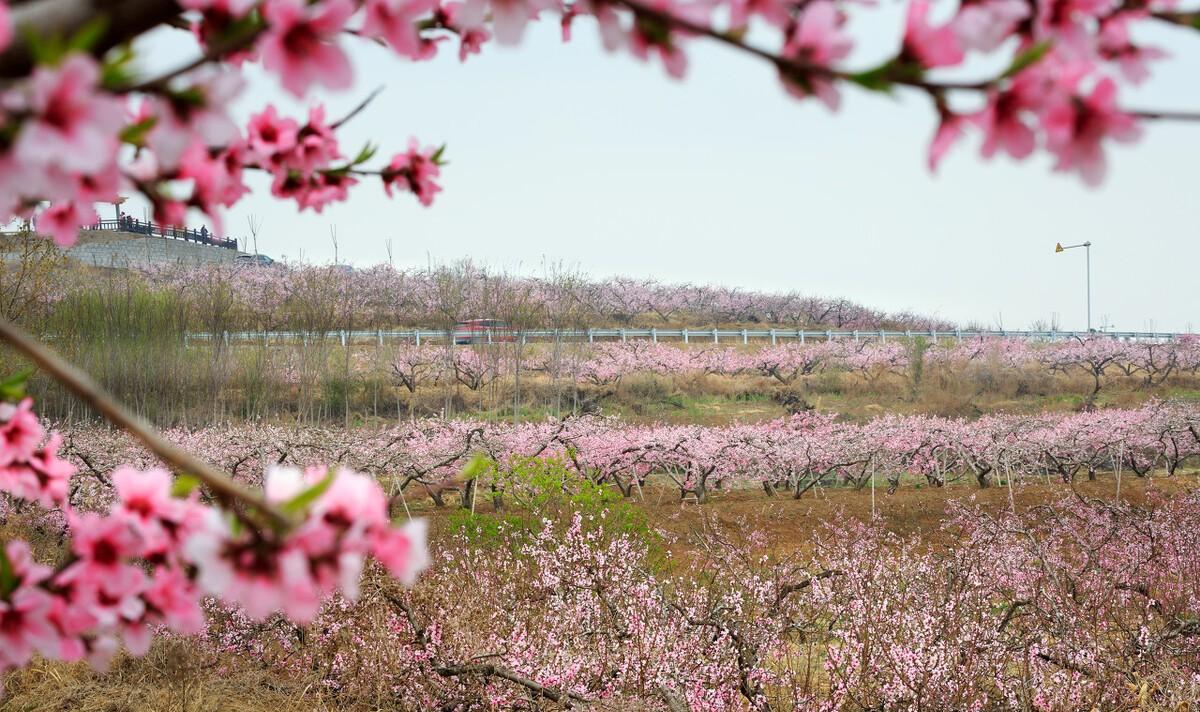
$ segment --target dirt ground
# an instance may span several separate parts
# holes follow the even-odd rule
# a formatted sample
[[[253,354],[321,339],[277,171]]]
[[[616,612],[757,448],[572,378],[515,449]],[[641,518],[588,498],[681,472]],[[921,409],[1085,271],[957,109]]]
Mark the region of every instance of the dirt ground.
[[[690,535],[712,525],[728,531],[761,531],[781,555],[804,548],[814,532],[827,523],[851,518],[866,521],[872,516],[872,492],[868,486],[858,491],[848,487],[814,488],[796,500],[787,491],[770,498],[760,489],[741,488],[710,493],[708,502],[680,501],[677,489],[649,484],[644,490],[644,500],[632,503],[646,513],[649,526],[676,542],[671,548],[678,553],[687,552]],[[1116,478],[1110,473],[1098,473],[1096,481],[1080,480],[1071,485],[1054,478],[1047,481],[1015,483],[1012,488],[994,485],[984,490],[964,481],[940,487],[907,483],[888,495],[886,483],[876,482],[874,510],[881,518],[886,529],[900,536],[918,535],[935,546],[952,546],[954,537],[942,529],[954,503],[966,503],[998,516],[1013,507],[1020,512],[1040,505],[1053,504],[1076,495],[1116,502]],[[1152,505],[1155,498],[1176,496],[1200,487],[1200,471],[1181,471],[1170,477],[1121,476],[1120,501],[1141,505]],[[446,508],[436,508],[424,503],[413,503],[413,515],[429,517],[435,533],[454,508],[450,499]],[[477,512],[492,512],[491,505],[480,498]]]

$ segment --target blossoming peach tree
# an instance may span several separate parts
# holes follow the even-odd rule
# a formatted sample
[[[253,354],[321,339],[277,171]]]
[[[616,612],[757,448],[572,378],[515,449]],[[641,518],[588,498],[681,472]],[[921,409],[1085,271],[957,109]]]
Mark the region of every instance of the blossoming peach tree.
[[[940,116],[928,159],[933,167],[970,125],[982,131],[984,157],[1001,152],[1021,160],[1041,148],[1056,157],[1056,170],[1076,172],[1090,185],[1103,179],[1105,143],[1136,139],[1142,120],[1198,117],[1129,107],[1118,102],[1118,84],[1140,82],[1163,52],[1136,44],[1133,29],[1148,22],[1196,26],[1200,15],[1178,9],[1175,0],[964,0],[948,23],[933,23],[928,0],[911,0],[897,53],[878,66],[854,68],[846,64],[853,48],[845,3],[834,0],[464,0],[117,0],[98,5],[84,0],[20,0],[0,6],[0,220],[31,219],[61,246],[73,243],[79,227],[97,219],[92,205],[135,192],[147,198],[159,223],[180,225],[191,208],[219,224],[220,212],[246,196],[245,171],[270,173],[273,195],[317,212],[366,179],[378,180],[386,192],[410,192],[425,206],[436,197],[443,150],[414,141],[386,162],[376,162],[374,145],[347,154],[336,132],[352,115],[332,120],[318,103],[300,120],[267,106],[238,127],[226,107],[242,87],[241,65],[258,60],[293,95],[306,98],[314,88],[347,89],[354,73],[342,44],[355,39],[385,44],[404,60],[427,60],[455,37],[463,60],[489,43],[516,44],[529,20],[560,18],[565,39],[581,17],[595,21],[606,48],[658,59],[673,78],[685,74],[687,41],[702,36],[760,57],[776,70],[787,93],[837,108],[840,90],[849,84],[875,91],[912,90],[927,95]],[[197,601],[202,594],[217,595],[259,617],[280,609],[295,620],[309,619],[335,588],[351,598],[366,555],[373,555],[401,579],[412,579],[426,558],[420,524],[392,527],[386,500],[376,481],[349,471],[277,469],[267,474],[265,492],[249,491],[209,465],[167,443],[97,389],[91,381],[7,323],[0,322],[0,335],[116,424],[131,431],[174,471],[119,469],[112,478],[119,498],[109,513],[74,511],[65,498],[73,469],[56,455],[57,439],[45,435],[17,378],[4,384],[5,405],[0,406],[0,487],[12,497],[62,510],[71,532],[70,556],[53,568],[35,562],[27,542],[9,541],[0,557],[0,670],[26,664],[35,650],[51,658],[105,660],[121,639],[132,652],[144,651],[156,626],[192,632],[203,623]],[[197,44],[195,60],[157,74],[139,72],[132,40],[161,26],[190,32]],[[993,76],[967,81],[943,79],[942,72],[964,64],[969,53],[1006,53],[1006,69]],[[761,23],[770,44],[750,43],[746,28]]]

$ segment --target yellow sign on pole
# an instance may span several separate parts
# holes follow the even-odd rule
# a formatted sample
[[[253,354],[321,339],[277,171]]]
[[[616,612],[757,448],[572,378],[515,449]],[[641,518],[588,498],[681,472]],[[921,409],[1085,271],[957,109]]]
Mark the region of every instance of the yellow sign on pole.
[[[1064,251],[1064,249],[1061,243],[1056,243],[1055,253],[1059,253]]]

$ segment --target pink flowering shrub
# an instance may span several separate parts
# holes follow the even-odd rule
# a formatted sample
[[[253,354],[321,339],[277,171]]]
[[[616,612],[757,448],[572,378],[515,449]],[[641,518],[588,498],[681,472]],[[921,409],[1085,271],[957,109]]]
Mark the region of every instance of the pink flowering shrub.
[[[224,509],[201,501],[192,479],[174,478],[162,468],[143,469],[122,465],[106,473],[87,463],[109,490],[111,505],[85,511],[71,504],[77,468],[57,456],[62,440],[56,433],[47,438],[27,399],[16,405],[0,405],[0,490],[9,501],[28,502],[62,513],[69,553],[56,568],[36,562],[29,544],[17,538],[5,542],[0,559],[0,672],[27,665],[35,652],[48,659],[71,661],[87,658],[95,667],[104,668],[122,642],[131,655],[145,654],[155,630],[196,635],[206,628],[200,600],[206,594],[240,607],[258,620],[277,611],[296,621],[309,621],[334,591],[353,601],[366,558],[371,555],[400,580],[410,584],[427,563],[424,523],[416,520],[399,528],[391,526],[385,494],[375,480],[345,469],[273,467],[265,477],[266,502],[278,506],[287,518],[276,523],[249,509]]]
[[[798,552],[780,556],[763,533],[714,524],[693,535],[682,557],[662,557],[656,537],[615,532],[604,518],[575,515],[528,530],[484,517],[468,518],[416,587],[403,593],[383,577],[368,576],[359,601],[332,598],[307,626],[262,625],[235,611],[218,612],[202,640],[202,651],[221,660],[252,659],[283,675],[335,692],[345,704],[433,708],[456,702],[511,708],[532,697],[559,706],[594,703],[616,708],[752,710],[917,709],[1172,709],[1185,702],[1200,670],[1200,652],[1193,633],[1199,559],[1191,520],[1200,512],[1200,499],[1186,495],[1142,508],[1071,499],[1018,516],[993,516],[969,506],[961,506],[938,534],[900,538],[886,532],[881,523],[848,521],[823,526]],[[948,538],[953,546],[934,545],[933,537]]]
[[[858,703],[868,699],[887,708],[915,708],[946,704],[957,709],[1110,709],[1139,703],[1143,708],[1168,709],[1187,698],[1173,692],[1193,685],[1200,668],[1200,649],[1189,632],[1196,598],[1194,531],[1182,523],[1196,514],[1200,502],[1192,495],[1144,509],[1074,499],[1036,509],[1028,516],[992,516],[964,507],[948,524],[958,543],[947,551],[924,551],[919,540],[899,541],[870,526],[824,539],[829,565],[843,574],[814,584],[814,598],[838,614],[827,661],[832,699]]]
[[[468,528],[435,560],[429,576],[410,593],[398,593],[386,584],[368,588],[357,605],[337,599],[327,604],[302,639],[283,627],[256,633],[251,620],[231,615],[224,626],[213,626],[205,638],[212,651],[254,654],[279,648],[287,654],[273,657],[280,670],[303,676],[321,669],[321,684],[352,699],[384,701],[412,708],[434,708],[457,698],[502,707],[517,706],[535,684],[549,700],[600,701],[617,705],[679,698],[693,709],[744,710],[743,683],[760,704],[768,699],[764,685],[783,679],[770,668],[778,661],[794,607],[776,604],[780,583],[760,576],[742,579],[724,575],[716,585],[700,584],[701,564],[681,576],[650,574],[647,543],[637,536],[608,532],[604,519],[574,515],[561,527],[546,521],[540,532],[530,533],[500,525],[498,539],[487,544]],[[757,562],[736,570],[740,574],[759,569]],[[760,614],[774,616],[770,623],[753,617]]]

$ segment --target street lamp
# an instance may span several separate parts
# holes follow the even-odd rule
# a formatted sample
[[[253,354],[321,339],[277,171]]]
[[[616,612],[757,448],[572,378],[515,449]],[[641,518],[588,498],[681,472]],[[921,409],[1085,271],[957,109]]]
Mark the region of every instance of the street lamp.
[[[1091,333],[1091,299],[1090,276],[1090,248],[1092,243],[1089,240],[1079,244],[1064,246],[1060,243],[1056,243],[1055,253],[1060,253],[1066,250],[1082,247],[1085,248],[1086,258],[1086,283],[1087,305],[1087,330]]]

